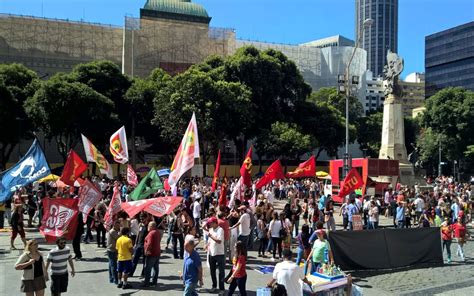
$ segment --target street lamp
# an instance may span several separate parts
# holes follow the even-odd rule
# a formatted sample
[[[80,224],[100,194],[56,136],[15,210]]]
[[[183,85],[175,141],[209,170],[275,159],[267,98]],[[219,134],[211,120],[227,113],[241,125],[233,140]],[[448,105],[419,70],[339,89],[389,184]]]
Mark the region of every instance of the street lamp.
[[[371,26],[375,22],[371,18],[364,20],[364,21],[357,39],[352,53],[349,61],[346,67],[345,75],[339,75],[338,80],[339,84],[339,92],[345,93],[346,99],[346,110],[345,131],[346,135],[344,159],[344,171],[343,173],[344,177],[347,175],[351,167],[351,162],[349,152],[349,104],[350,88],[350,84],[355,85],[359,83],[359,76],[353,76],[351,80],[349,74],[351,64],[356,52],[358,48],[362,37],[366,28]]]

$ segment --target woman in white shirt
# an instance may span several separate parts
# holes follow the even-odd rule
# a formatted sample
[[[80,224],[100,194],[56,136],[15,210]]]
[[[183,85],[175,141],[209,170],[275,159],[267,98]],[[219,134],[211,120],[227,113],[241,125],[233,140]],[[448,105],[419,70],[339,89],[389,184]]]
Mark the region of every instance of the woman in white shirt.
[[[273,255],[271,260],[274,261],[276,260],[276,249],[278,248],[279,259],[280,258],[282,257],[282,244],[281,231],[284,227],[283,221],[279,220],[279,216],[277,212],[273,212],[273,218],[271,222],[270,221],[268,236],[270,237],[268,238],[272,240],[273,251]]]
[[[379,217],[379,211],[377,205],[373,199],[370,203],[370,208],[368,214],[369,214],[369,218],[368,229],[375,229],[378,227]]]

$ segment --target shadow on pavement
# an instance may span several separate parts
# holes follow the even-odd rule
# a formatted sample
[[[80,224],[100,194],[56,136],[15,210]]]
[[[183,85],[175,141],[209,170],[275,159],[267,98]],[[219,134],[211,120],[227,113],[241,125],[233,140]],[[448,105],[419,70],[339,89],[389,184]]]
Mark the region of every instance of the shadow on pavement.
[[[88,270],[78,271],[75,273],[93,273],[108,272],[108,269],[97,269],[95,270]]]

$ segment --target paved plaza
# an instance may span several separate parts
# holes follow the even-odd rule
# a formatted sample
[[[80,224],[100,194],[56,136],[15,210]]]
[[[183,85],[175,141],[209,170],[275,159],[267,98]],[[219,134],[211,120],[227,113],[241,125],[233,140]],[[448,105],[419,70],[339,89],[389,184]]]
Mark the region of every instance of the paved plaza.
[[[455,242],[451,247],[453,254],[453,263],[439,267],[425,267],[384,271],[358,271],[353,273],[355,283],[362,287],[364,295],[474,295],[474,241],[470,241],[465,247],[466,262],[459,262],[459,258],[455,255],[456,247]],[[119,289],[108,282],[108,265],[105,250],[97,247],[95,243],[82,244],[83,256],[83,261],[75,261],[76,271],[76,276],[69,281],[69,287],[67,295],[158,295],[182,295],[182,286],[178,273],[182,268],[182,260],[174,259],[170,250],[165,250],[167,234],[164,234],[162,241],[162,254],[160,265],[159,287],[154,288],[140,289],[142,279],[138,277],[141,271],[142,264],[130,281],[134,288],[126,290]],[[2,232],[0,236],[0,295],[23,295],[20,293],[21,271],[14,270],[14,264],[21,251],[19,250],[9,251],[9,232]],[[247,267],[248,278],[247,283],[248,296],[256,295],[257,288],[264,287],[272,275],[264,275],[252,269],[260,265],[273,265],[269,258],[263,259],[257,257],[256,251],[250,251]],[[54,245],[46,244],[40,233],[36,231],[27,231],[27,238],[39,238],[41,250],[44,255]],[[204,286],[200,291],[200,295],[218,295],[209,293],[211,282],[209,269],[204,264]],[[390,224],[390,220],[383,217],[381,223],[386,226]],[[205,257],[201,243],[199,252],[204,263]],[[336,216],[339,230],[341,227],[340,217]],[[21,242],[17,239],[16,245],[20,246]],[[50,295],[49,290],[46,295]]]

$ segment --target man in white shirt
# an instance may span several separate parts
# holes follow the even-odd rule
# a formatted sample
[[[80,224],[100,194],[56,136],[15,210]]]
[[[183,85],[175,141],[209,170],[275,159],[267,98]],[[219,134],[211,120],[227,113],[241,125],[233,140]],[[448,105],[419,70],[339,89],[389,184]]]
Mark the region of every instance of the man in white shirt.
[[[238,208],[241,214],[239,221],[230,229],[233,229],[237,227],[239,227],[239,235],[237,239],[237,240],[242,242],[244,246],[246,246],[247,247],[250,234],[251,231],[250,226],[250,216],[247,212],[247,207],[243,205]]]
[[[416,219],[416,224],[419,222],[420,218],[423,213],[425,205],[424,200],[420,197],[422,196],[418,195],[417,196],[414,202],[415,207]]]
[[[200,227],[201,209],[201,203],[200,205],[201,196],[199,195],[193,194],[195,200],[193,204],[193,214],[194,224],[196,228],[197,232],[197,235],[200,236]]]
[[[215,216],[208,219],[206,226],[209,228],[209,239],[208,244],[209,260],[210,270],[212,282],[212,293],[216,292],[217,287],[216,278],[216,264],[219,269],[219,288],[220,292],[224,292],[225,264],[224,229],[218,226],[218,220]]]
[[[274,199],[274,195],[271,189],[269,188],[271,187],[267,187],[263,193],[265,198],[267,201],[267,203],[273,204]]]
[[[266,285],[271,288],[276,281],[279,284],[284,286],[288,295],[302,295],[302,286],[299,280],[300,280],[311,285],[311,282],[308,281],[305,276],[302,268],[292,261],[292,252],[288,249],[283,250],[283,255],[284,261],[276,264],[273,273],[273,279]]]

